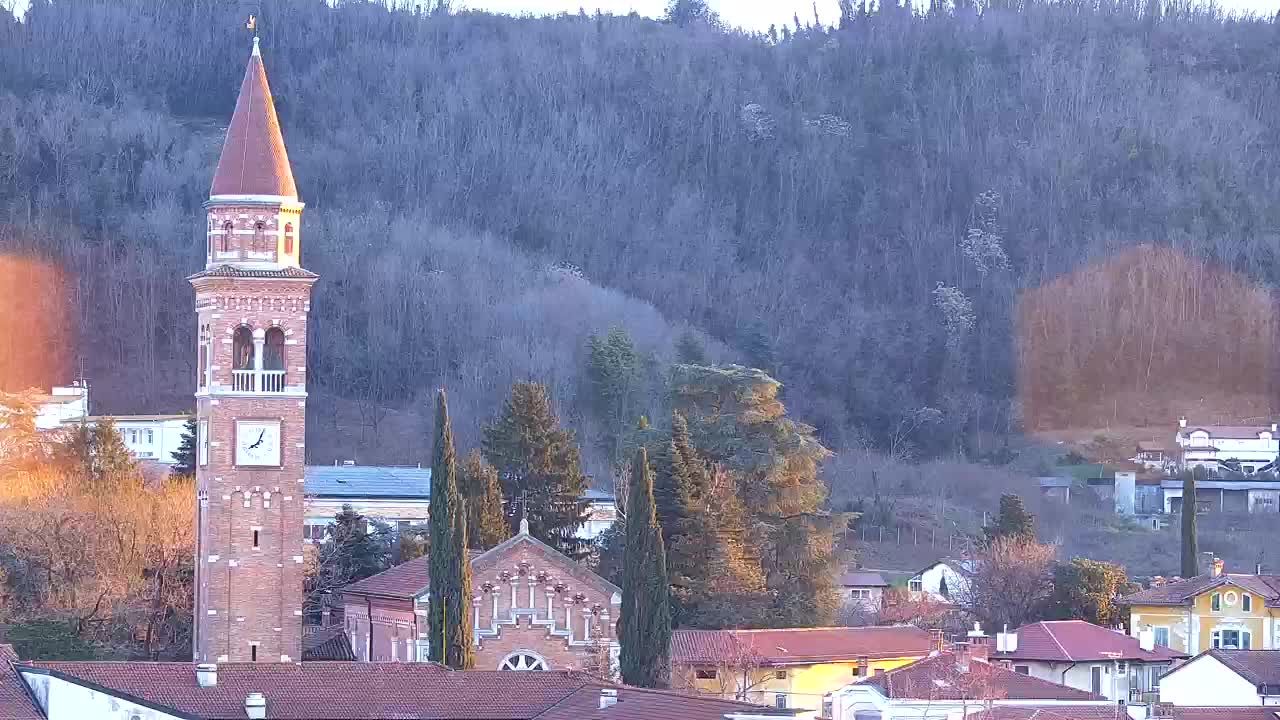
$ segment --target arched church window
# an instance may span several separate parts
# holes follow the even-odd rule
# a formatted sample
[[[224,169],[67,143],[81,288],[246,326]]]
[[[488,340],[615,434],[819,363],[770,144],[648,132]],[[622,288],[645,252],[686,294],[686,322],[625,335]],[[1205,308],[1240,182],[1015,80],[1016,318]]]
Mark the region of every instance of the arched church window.
[[[545,660],[537,654],[527,650],[519,650],[504,658],[499,665],[499,670],[508,671],[545,671],[550,669]]]
[[[284,255],[292,257],[294,254],[294,246],[295,240],[294,231],[294,227],[292,223],[286,223],[284,230]]]
[[[224,223],[223,228],[223,232],[220,238],[219,247],[219,252],[226,252],[231,251],[234,227],[232,222],[229,221]]]
[[[240,370],[250,370],[254,368],[254,344],[251,330],[247,327],[241,326],[235,329],[233,337],[233,369]]]
[[[257,221],[254,225],[254,232],[252,250],[256,252],[261,252],[267,250],[265,235],[265,224]]]
[[[285,369],[284,361],[285,341],[285,333],[278,327],[272,327],[265,333],[264,362],[263,369],[268,370],[276,370],[281,371]]]

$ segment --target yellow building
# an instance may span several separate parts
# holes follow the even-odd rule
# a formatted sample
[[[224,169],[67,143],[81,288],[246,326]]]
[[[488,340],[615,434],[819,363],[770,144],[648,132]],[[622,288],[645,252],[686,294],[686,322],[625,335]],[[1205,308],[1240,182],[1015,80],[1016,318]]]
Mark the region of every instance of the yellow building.
[[[772,629],[768,630],[676,630],[671,641],[672,686],[703,694],[776,707],[822,711],[824,700],[830,693],[860,679],[907,664],[924,657],[940,647],[938,636],[912,626]]]
[[[1215,559],[1212,571],[1208,574],[1151,587],[1123,599],[1130,607],[1130,630],[1135,636],[1143,631],[1152,631],[1155,643],[1192,655],[1208,649],[1280,649],[1280,576],[1224,573],[1222,561]]]

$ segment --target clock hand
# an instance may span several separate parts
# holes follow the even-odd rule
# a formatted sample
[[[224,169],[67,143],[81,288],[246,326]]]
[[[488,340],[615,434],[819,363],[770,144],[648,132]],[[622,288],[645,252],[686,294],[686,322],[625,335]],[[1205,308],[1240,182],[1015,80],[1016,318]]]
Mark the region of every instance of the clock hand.
[[[265,430],[261,430],[259,437],[256,442],[249,446],[249,449],[253,449],[257,447],[262,444],[265,434]]]

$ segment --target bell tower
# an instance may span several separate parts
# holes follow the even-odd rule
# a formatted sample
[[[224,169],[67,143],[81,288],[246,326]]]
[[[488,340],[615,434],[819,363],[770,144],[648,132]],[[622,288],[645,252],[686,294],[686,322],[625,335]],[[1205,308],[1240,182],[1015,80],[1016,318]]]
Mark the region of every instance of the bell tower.
[[[196,662],[288,662],[301,660],[303,581],[303,494],[306,382],[306,327],[311,288],[318,276],[300,267],[301,210],[256,36],[207,201],[206,269],[189,277],[195,291],[198,334],[196,397],[198,431],[196,588],[193,648]]]

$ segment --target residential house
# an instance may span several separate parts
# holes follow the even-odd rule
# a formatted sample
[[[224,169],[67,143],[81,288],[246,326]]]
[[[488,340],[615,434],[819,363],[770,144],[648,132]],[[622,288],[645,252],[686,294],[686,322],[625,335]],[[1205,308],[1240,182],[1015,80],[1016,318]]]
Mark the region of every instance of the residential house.
[[[1273,575],[1226,573],[1221,559],[1215,559],[1210,573],[1151,587],[1123,598],[1123,602],[1130,607],[1130,633],[1135,634],[1148,630],[1153,633],[1154,643],[1190,655],[1209,649],[1280,649],[1280,576]]]
[[[71,428],[83,422],[91,428],[104,420],[111,420],[126,447],[137,460],[171,466],[177,462],[172,455],[179,450],[191,416],[184,414],[168,414],[164,415],[102,415],[71,419],[63,422],[63,428]]]
[[[587,502],[586,515],[586,520],[576,533],[576,537],[586,540],[593,540],[613,526],[618,517],[618,513],[615,499],[612,493],[594,488],[586,491],[582,497]]]
[[[1149,470],[1162,471],[1167,471],[1174,468],[1174,457],[1164,443],[1156,440],[1142,441],[1137,443],[1135,456],[1130,461],[1140,465]]]
[[[908,579],[908,590],[913,600],[926,599],[943,603],[952,603],[958,598],[965,598],[970,590],[973,571],[972,561],[965,560],[939,559]]]
[[[1225,473],[1238,473],[1246,475],[1275,470],[1277,461],[1280,456],[1280,435],[1277,431],[1277,424],[1239,426],[1189,425],[1184,416],[1179,421],[1179,428],[1175,436],[1175,441],[1181,451],[1180,469],[1205,468],[1211,477]]]
[[[1280,650],[1237,650],[1209,649],[1175,668],[1159,680],[1159,698],[1161,702],[1182,706],[1212,705],[1223,706],[1251,706],[1280,705]]]
[[[989,658],[1017,672],[1093,693],[1114,701],[1130,703],[1151,699],[1160,677],[1173,663],[1188,656],[1155,643],[1154,633],[1148,630],[1135,637],[1081,620],[1034,622],[1010,632],[997,633],[995,650]]]
[[[613,629],[621,606],[621,590],[530,535],[525,522],[516,536],[470,559],[474,598],[472,612],[476,668],[498,670],[597,670],[608,672],[620,649]],[[423,556],[354,583],[341,591],[344,628],[360,661],[423,662],[428,656],[429,637],[426,614],[429,596],[429,557]]]
[[[841,574],[837,581],[841,589],[843,608],[848,613],[877,613],[883,605],[884,593],[889,584],[880,572],[851,570]]]
[[[567,671],[531,672],[453,671],[436,664],[378,664],[339,662],[194,664],[175,662],[16,662],[0,657],[0,718],[7,720],[272,720],[353,720],[371,718],[429,718],[433,720],[473,720],[479,717],[510,720],[635,720],[678,717],[682,720],[772,720],[794,716],[795,712],[712,698],[696,698],[665,691],[625,687]]]
[[[1042,495],[1049,500],[1063,504],[1071,504],[1071,490],[1074,483],[1073,478],[1067,477],[1044,476],[1036,478]]]
[[[939,639],[925,630],[906,625],[883,627],[796,628],[767,630],[675,630],[671,642],[672,686],[702,695],[742,700],[783,708],[822,709],[824,696],[855,679],[894,668],[918,660],[939,648]]]
[[[954,718],[983,717],[977,713],[1004,706],[1035,706],[1039,709],[1059,710],[1116,708],[1116,704],[1098,695],[988,663],[985,659],[986,645],[958,647],[847,685],[833,692],[830,697],[827,717],[837,720],[950,720]]]

